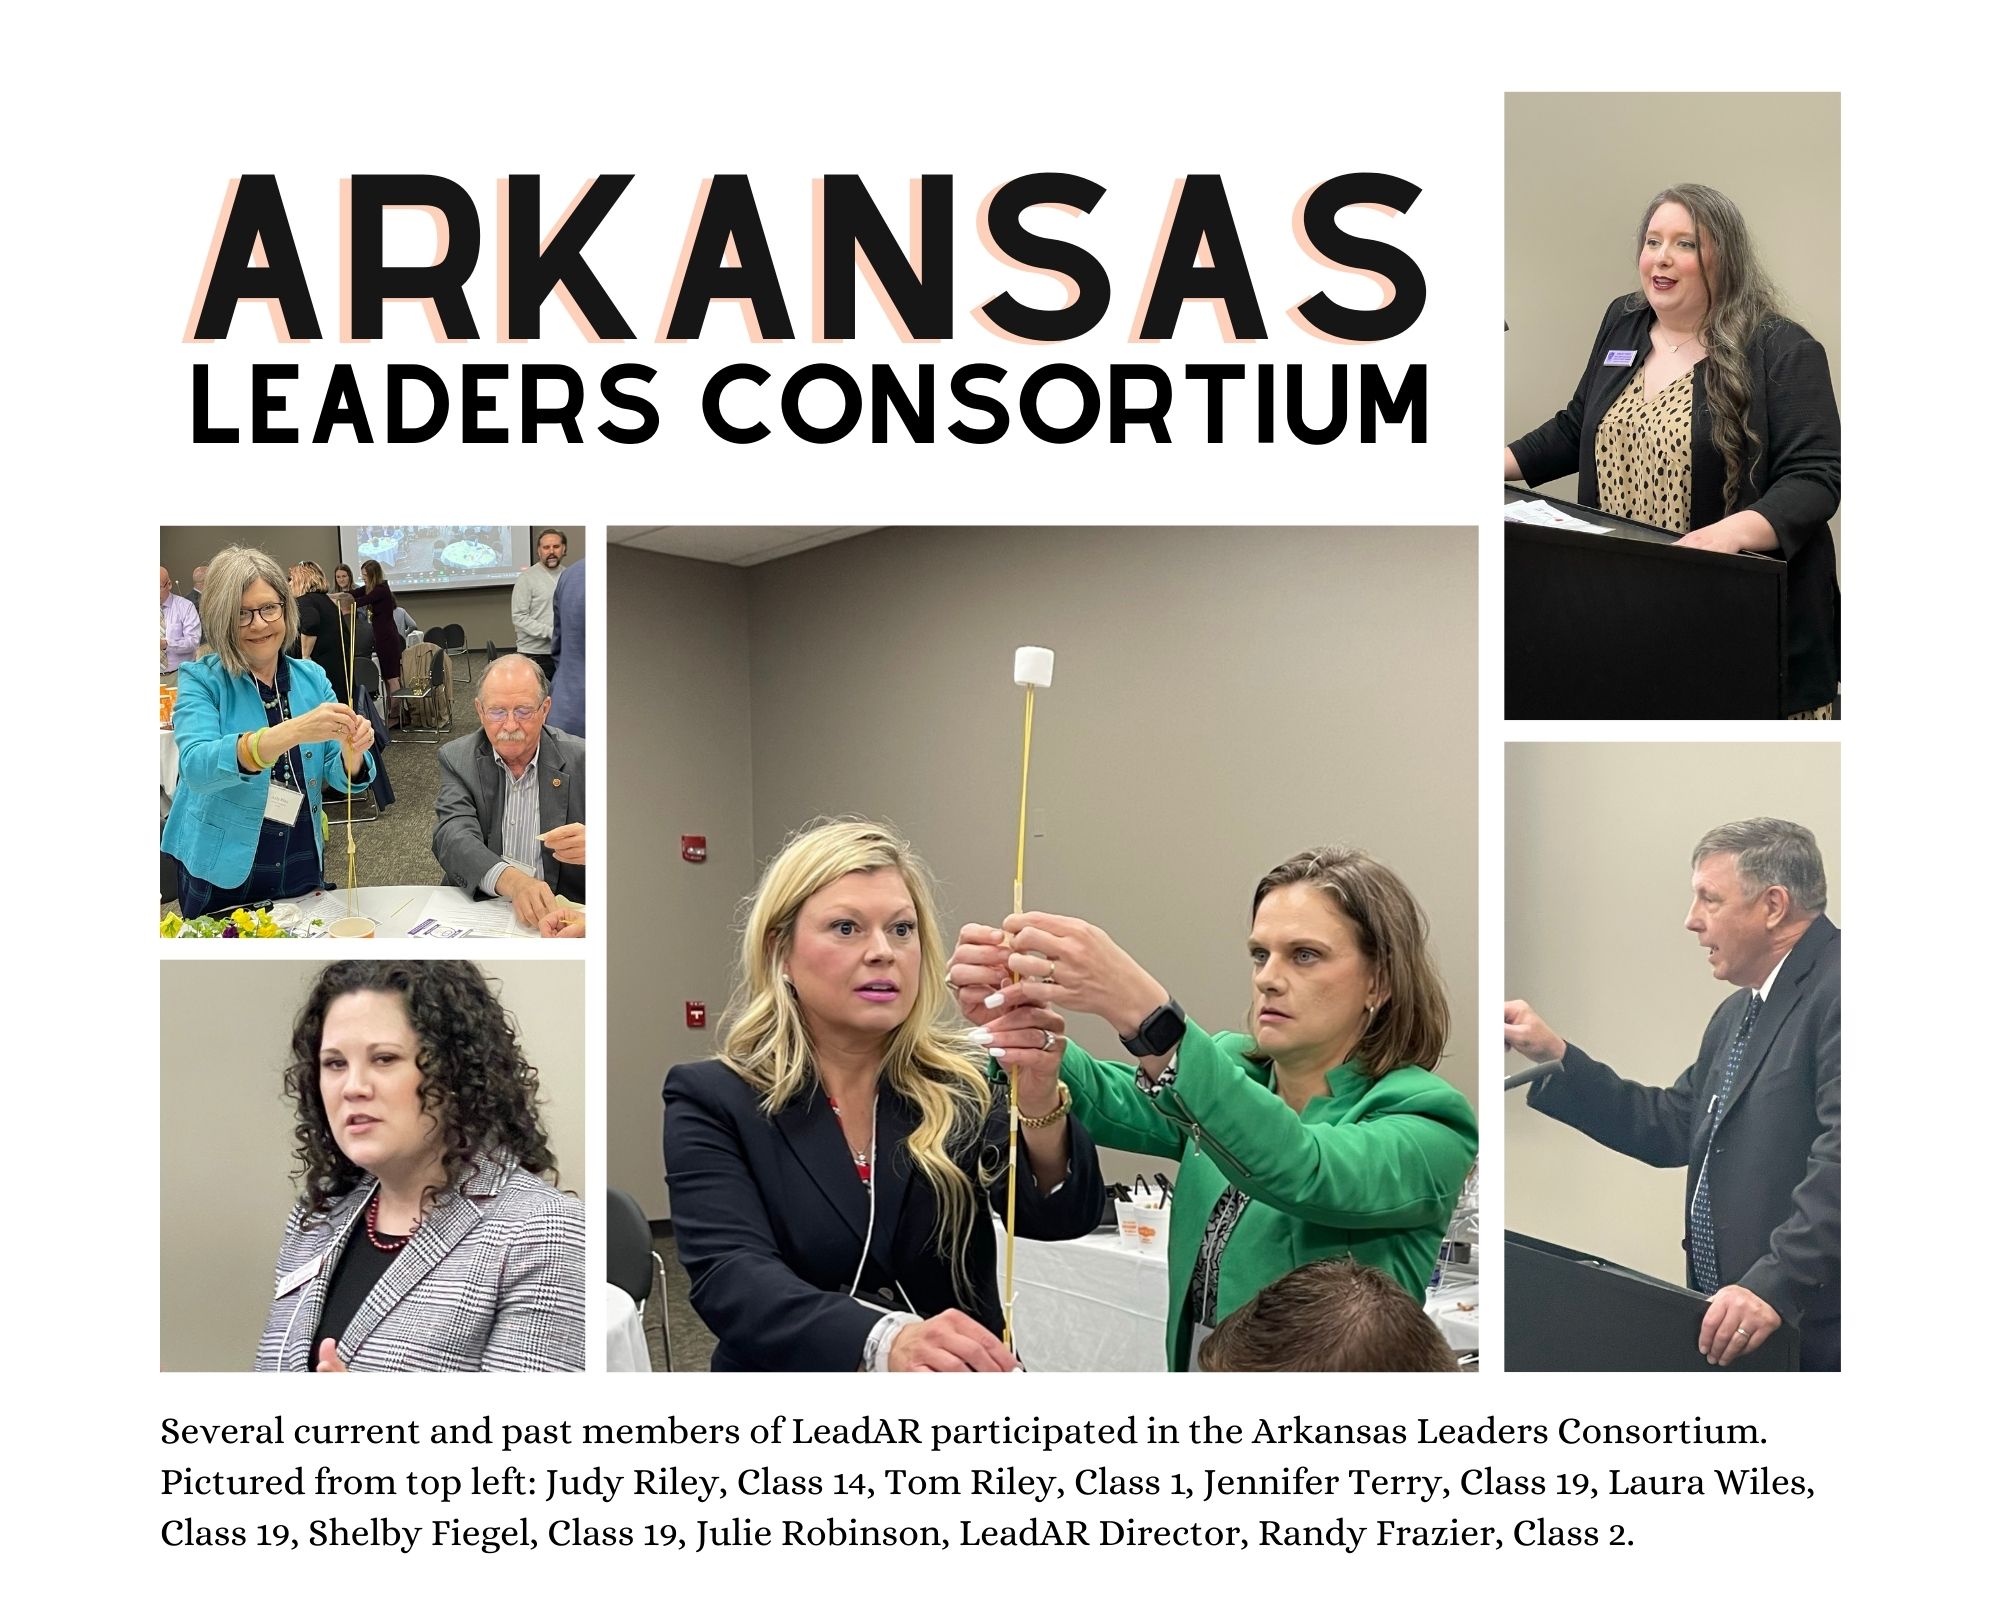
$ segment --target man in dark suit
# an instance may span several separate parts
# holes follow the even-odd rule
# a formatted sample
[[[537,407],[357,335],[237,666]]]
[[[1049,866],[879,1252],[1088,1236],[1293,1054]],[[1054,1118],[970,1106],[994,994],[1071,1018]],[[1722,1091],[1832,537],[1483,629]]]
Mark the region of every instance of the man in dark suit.
[[[558,894],[580,904],[585,898],[585,743],[546,723],[550,705],[547,681],[540,668],[525,655],[511,654],[490,662],[479,680],[474,699],[484,730],[444,745],[439,749],[440,783],[432,849],[448,881],[471,894],[508,898],[523,925],[538,926],[554,909]]]
[[[1537,1062],[1561,1061],[1561,1068],[1530,1089],[1529,1104],[1605,1145],[1655,1166],[1688,1168],[1685,1212],[1689,1286],[1711,1297],[1699,1337],[1701,1353],[1722,1366],[1758,1348],[1783,1320],[1799,1329],[1803,1367],[1837,1371],[1840,1365],[1840,931],[1825,917],[1826,876],[1813,834],[1795,823],[1761,817],[1712,829],[1693,851],[1694,900],[1685,925],[1700,941],[1715,977],[1736,987],[1708,1023],[1697,1061],[1666,1088],[1630,1082],[1561,1038],[1522,1000],[1506,1003],[1505,1042]]]

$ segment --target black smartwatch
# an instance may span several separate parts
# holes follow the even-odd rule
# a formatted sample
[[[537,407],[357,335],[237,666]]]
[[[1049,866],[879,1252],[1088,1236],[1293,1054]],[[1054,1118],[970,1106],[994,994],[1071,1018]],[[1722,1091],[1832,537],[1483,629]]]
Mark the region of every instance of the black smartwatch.
[[[1182,1006],[1170,997],[1165,1004],[1157,1008],[1145,1017],[1131,1036],[1121,1036],[1121,1045],[1132,1055],[1139,1058],[1167,1056],[1177,1048],[1186,1033],[1186,1016]]]

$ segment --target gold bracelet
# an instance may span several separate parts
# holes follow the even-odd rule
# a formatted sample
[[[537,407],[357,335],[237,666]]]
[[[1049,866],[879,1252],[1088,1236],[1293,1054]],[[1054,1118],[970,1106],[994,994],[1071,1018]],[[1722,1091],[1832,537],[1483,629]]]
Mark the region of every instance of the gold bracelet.
[[[1057,1106],[1049,1113],[1036,1117],[1021,1116],[1018,1124],[1023,1128],[1033,1130],[1045,1129],[1068,1117],[1071,1105],[1071,1095],[1067,1084],[1059,1081]]]

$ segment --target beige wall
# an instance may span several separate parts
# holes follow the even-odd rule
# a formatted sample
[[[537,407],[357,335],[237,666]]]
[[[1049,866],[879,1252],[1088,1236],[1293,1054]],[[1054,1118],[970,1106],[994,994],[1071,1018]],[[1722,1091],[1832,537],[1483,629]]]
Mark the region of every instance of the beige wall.
[[[1718,188],[1737,203],[1790,315],[1826,346],[1837,396],[1841,391],[1840,264],[1840,99],[1836,94],[1516,94],[1507,95],[1505,173],[1506,439],[1518,438],[1567,404],[1587,358],[1600,315],[1614,296],[1637,288],[1635,236],[1646,200],[1669,184],[1691,180]],[[1572,499],[1574,476],[1541,486],[1549,493]]]
[[[628,837],[640,830],[645,848],[619,850],[617,876],[593,892],[610,925],[606,1160],[611,1184],[631,1192],[651,1218],[668,1215],[661,1157],[661,1081],[668,1065],[714,1054],[715,1027],[730,989],[736,909],[757,868],[751,841],[752,742],[748,573],[733,567],[613,547],[607,551],[608,634],[616,639],[607,738],[592,741],[599,772],[608,772],[610,826]],[[680,835],[705,835],[709,860],[698,866],[680,860]],[[696,1031],[686,1027],[684,1004],[706,1001],[710,1026]]]
[[[1783,744],[1512,744],[1507,754],[1506,994],[1527,999],[1556,1032],[1635,1081],[1666,1085],[1692,1062],[1708,1018],[1731,991],[1711,976],[1695,936],[1682,926],[1691,899],[1689,853],[1709,827],[1765,814],[1794,820],[1815,832],[1828,872],[1831,919],[1841,921],[1839,746],[1792,742]],[[1684,1169],[1654,1169],[1600,1147],[1573,1130],[1526,1108],[1523,1089],[1506,1096],[1506,1227],[1595,1253],[1675,1282],[1683,1278]],[[1507,1072],[1526,1065],[1510,1053]]]
[[[620,652],[613,713],[631,737],[614,739],[613,819],[659,815],[677,763],[703,766],[717,808],[745,802],[754,818],[754,852],[695,870],[666,859],[620,879],[613,940],[612,1180],[645,1196],[658,1175],[658,1025],[691,1056],[713,1044],[681,1027],[683,988],[716,983],[731,959],[730,914],[788,833],[817,814],[857,812],[892,821],[914,841],[940,880],[945,922],[997,921],[1010,909],[1022,700],[1011,679],[1015,646],[1037,642],[1057,652],[1055,687],[1037,699],[1028,900],[1103,924],[1210,1026],[1239,1027],[1250,991],[1244,945],[1253,882],[1275,862],[1305,846],[1342,840],[1366,847],[1401,871],[1426,909],[1459,1024],[1444,1075],[1474,1093],[1471,1033],[1476,935],[1475,574],[1470,530],[1227,529],[883,530],[697,584],[702,565],[613,548],[611,595]],[[747,702],[729,659],[706,653],[738,626],[737,582],[747,576]],[[698,729],[721,720],[749,734],[751,782],[737,782],[736,743],[703,742]],[[683,963],[630,977],[624,952],[643,939]],[[1075,1034],[1100,1054],[1119,1051],[1108,1027],[1085,1017]],[[665,921],[624,898],[648,886],[674,909]],[[631,740],[690,741],[676,759],[639,753]],[[621,1166],[623,1120],[646,1127]],[[668,848],[687,827],[670,812],[659,827]],[[627,706],[645,705],[655,726],[635,726]],[[689,663],[683,635],[705,641]]]
[[[307,558],[318,562],[330,577],[340,558],[337,526],[231,527],[170,526],[161,528],[161,558],[174,579],[176,592],[189,595],[191,570],[231,543],[249,543],[265,549],[285,566]],[[403,601],[421,628],[440,627],[455,622],[464,627],[469,647],[481,651],[489,639],[506,646],[515,639],[511,613],[511,585],[432,592],[412,591]],[[568,565],[585,554],[583,525],[533,525],[533,532],[560,531],[569,537]]]
[[[272,1290],[272,1272],[285,1219],[299,1194],[292,1176],[293,1118],[282,1087],[292,1023],[321,963],[265,960],[174,959],[161,961],[162,1035],[161,1120],[161,1365],[164,1370],[247,1370],[252,1365]],[[581,963],[545,961],[479,962],[515,1021],[525,1054],[537,1069],[543,1089],[542,1114],[565,1189],[586,1195]]]

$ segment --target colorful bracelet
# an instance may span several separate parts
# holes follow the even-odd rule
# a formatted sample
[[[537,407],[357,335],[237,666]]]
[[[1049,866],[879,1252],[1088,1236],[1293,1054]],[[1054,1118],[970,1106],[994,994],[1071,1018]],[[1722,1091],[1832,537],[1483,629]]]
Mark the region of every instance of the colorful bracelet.
[[[261,740],[266,728],[259,728],[250,735],[249,750],[253,769],[259,772],[267,770],[271,763],[265,761],[261,753]]]

